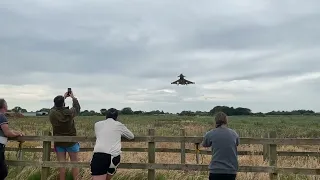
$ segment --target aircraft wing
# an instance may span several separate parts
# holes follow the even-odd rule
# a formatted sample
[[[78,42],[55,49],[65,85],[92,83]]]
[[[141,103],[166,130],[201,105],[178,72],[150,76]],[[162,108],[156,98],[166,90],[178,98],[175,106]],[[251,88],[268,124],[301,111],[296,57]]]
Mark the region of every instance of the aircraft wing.
[[[185,83],[188,84],[196,84],[193,82],[185,79]]]
[[[177,80],[171,83],[172,84],[178,84],[179,80]]]

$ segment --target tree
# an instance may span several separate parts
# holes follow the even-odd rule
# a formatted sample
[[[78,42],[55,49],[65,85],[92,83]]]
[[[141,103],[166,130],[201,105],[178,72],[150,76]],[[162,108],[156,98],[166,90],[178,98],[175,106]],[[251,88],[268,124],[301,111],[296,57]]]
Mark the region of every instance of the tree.
[[[186,116],[184,115],[189,116],[195,116],[196,115],[195,112],[189,111],[182,111],[182,112],[178,114],[181,116]]]
[[[87,110],[82,111],[80,112],[80,116],[89,116],[89,111]]]
[[[235,109],[235,111],[234,115],[248,115],[252,114],[251,110],[247,108],[245,108],[239,107]]]
[[[106,116],[107,110],[108,109],[102,108],[100,111],[100,113],[105,116]]]
[[[127,115],[153,115],[170,114],[174,114],[182,116],[206,116],[210,115],[210,116],[214,115],[218,112],[223,112],[227,114],[228,116],[251,115],[255,116],[278,115],[302,115],[300,116],[315,115],[320,116],[320,113],[317,113],[311,110],[300,109],[296,110],[288,111],[273,111],[265,113],[260,112],[256,113],[252,113],[251,109],[243,107],[238,107],[218,106],[214,106],[209,112],[205,111],[197,111],[183,110],[182,112],[178,113],[171,113],[165,112],[161,110],[141,111],[142,110],[133,111],[130,107],[126,107],[119,111],[120,114]],[[101,116],[101,115],[105,116],[107,111],[107,109],[103,108],[99,111],[101,112],[96,112],[93,110],[87,110],[81,111],[79,115],[82,116]],[[15,106],[12,110],[7,110],[10,112],[19,112],[23,113],[27,112],[27,110],[19,106]],[[43,108],[38,111],[45,112],[49,113],[51,109],[47,108]]]
[[[142,111],[134,111],[133,114],[138,115],[145,113]]]
[[[212,115],[216,114],[218,112],[223,112],[227,114],[228,116],[237,115],[248,115],[252,114],[251,110],[247,108],[239,107],[237,108],[225,106],[215,106],[214,108],[210,110],[209,114]]]
[[[91,111],[87,110],[82,111],[80,112],[80,116],[94,116],[101,115],[101,114],[96,112],[92,110]]]
[[[13,108],[12,111],[18,113],[16,112],[21,112],[22,108],[18,106],[17,106]]]
[[[291,111],[272,111],[265,114],[267,115],[316,115],[316,113],[314,111],[310,110],[295,110]]]
[[[133,110],[129,107],[126,107],[121,110],[121,114],[128,115],[132,115],[133,114]]]
[[[97,113],[93,110],[92,110],[89,112],[93,115],[97,115]]]

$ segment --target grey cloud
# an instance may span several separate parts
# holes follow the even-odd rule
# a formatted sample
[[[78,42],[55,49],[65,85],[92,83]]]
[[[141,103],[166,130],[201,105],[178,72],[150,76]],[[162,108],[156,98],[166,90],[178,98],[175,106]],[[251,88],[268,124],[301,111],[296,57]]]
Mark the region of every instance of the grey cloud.
[[[184,44],[189,46],[190,49],[197,48],[230,49],[258,49],[274,47],[303,47],[318,46],[320,45],[318,40],[320,36],[315,32],[320,30],[320,26],[318,22],[320,14],[310,15],[294,19],[288,22],[269,26],[260,25],[257,23],[252,22],[224,29],[219,32],[212,31],[211,27],[215,26],[215,23],[209,23],[205,28],[201,28],[188,38]]]
[[[269,70],[270,71],[262,72],[253,73],[246,75],[234,76],[234,77],[223,79],[224,81],[241,80],[250,80],[268,78],[276,78],[286,76],[295,75],[304,74],[299,70],[279,70],[275,71]]]
[[[131,70],[134,70],[135,66],[139,64],[138,61],[144,60],[149,53],[144,50],[143,45],[125,44],[121,47],[117,48],[110,45],[105,47],[99,47],[93,41],[73,40],[56,42],[52,41],[36,41],[33,39],[21,39],[23,38],[15,39],[1,38],[0,40],[1,44],[5,45],[8,50],[11,45],[11,49],[15,49],[18,54],[11,54],[4,52],[5,54],[4,58],[7,59],[6,63],[10,69],[18,66],[14,66],[17,61],[24,64],[23,68],[20,66],[20,72],[24,71],[29,72],[37,71],[38,72],[52,72],[57,73],[61,72],[84,73],[98,73],[102,72],[111,73],[118,72],[122,69],[124,73]],[[25,64],[19,59],[24,59]],[[13,58],[14,58],[13,62],[8,60]],[[9,71],[4,73],[11,73]]]
[[[87,91],[91,88],[114,93],[129,100],[145,100],[149,103],[129,104],[144,109],[150,108],[157,109],[206,109],[222,103],[243,106],[252,106],[260,110],[269,108],[270,102],[258,103],[253,101],[266,101],[264,93],[249,93],[242,90],[205,90],[202,85],[219,81],[270,79],[291,75],[297,75],[319,70],[320,66],[319,59],[319,23],[320,18],[318,1],[280,1],[247,1],[243,2],[251,5],[251,9],[240,8],[236,2],[204,1],[200,3],[180,1],[152,1],[136,2],[118,1],[117,4],[106,1],[96,1],[71,3],[64,1],[55,1],[51,3],[23,1],[19,2],[9,1],[1,1],[0,16],[0,44],[1,64],[6,67],[0,73],[3,84],[46,84],[62,91],[69,86]],[[186,97],[195,98],[209,94],[213,96],[220,93],[228,93],[236,96],[237,100],[222,100],[185,102]],[[181,72],[190,80],[197,84],[186,87],[170,85]],[[306,82],[301,88],[291,87],[297,93],[309,92],[313,95],[319,87]],[[202,57],[192,56],[192,53],[204,50],[218,53],[214,56]],[[280,99],[276,92],[270,92],[271,101],[276,102]],[[177,93],[171,94],[155,91],[161,89],[173,89]],[[233,52],[235,57],[219,55],[221,51]],[[145,94],[138,92],[129,94],[139,88],[151,90]],[[278,108],[292,104],[287,100],[277,104]],[[236,56],[243,52],[251,52],[255,56]],[[84,100],[91,105],[94,101]],[[305,101],[301,100],[301,104],[305,105]],[[96,101],[100,106],[104,103]],[[119,102],[116,106],[124,106]],[[259,52],[271,51],[267,53]]]

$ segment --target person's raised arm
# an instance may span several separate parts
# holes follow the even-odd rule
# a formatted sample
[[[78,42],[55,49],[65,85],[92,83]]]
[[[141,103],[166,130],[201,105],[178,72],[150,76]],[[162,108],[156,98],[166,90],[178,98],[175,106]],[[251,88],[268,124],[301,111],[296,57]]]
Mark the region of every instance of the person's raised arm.
[[[71,91],[70,97],[72,98],[73,104],[72,108],[70,109],[72,112],[72,116],[74,117],[78,115],[79,115],[81,107],[77,98],[76,99]]]
[[[126,138],[132,140],[130,139],[134,139],[134,135],[124,124],[120,123],[120,127],[122,136],[124,136]]]
[[[6,119],[5,115],[1,114],[0,117],[0,125],[3,132],[6,137],[14,137],[23,136],[23,133],[16,131],[10,129],[8,124],[7,117]]]

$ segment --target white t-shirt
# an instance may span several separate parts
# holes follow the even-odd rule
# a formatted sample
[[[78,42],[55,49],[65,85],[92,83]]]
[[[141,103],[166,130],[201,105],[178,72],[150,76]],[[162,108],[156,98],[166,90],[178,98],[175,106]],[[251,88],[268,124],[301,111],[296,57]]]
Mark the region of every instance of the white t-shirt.
[[[95,127],[96,143],[94,147],[94,151],[92,152],[99,152],[111,154],[113,156],[117,156],[121,154],[121,138],[122,136],[128,139],[133,139],[134,135],[125,125],[118,121],[113,120],[112,118],[108,118],[108,119],[100,121],[95,123]]]

